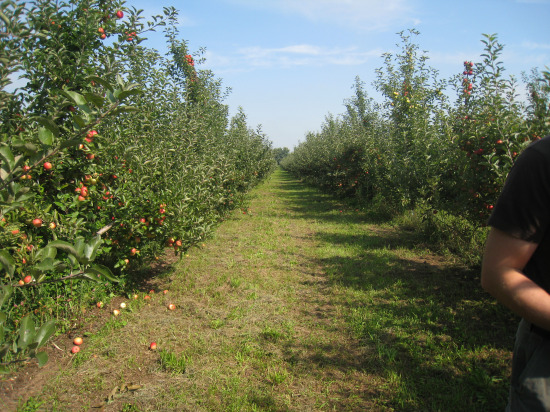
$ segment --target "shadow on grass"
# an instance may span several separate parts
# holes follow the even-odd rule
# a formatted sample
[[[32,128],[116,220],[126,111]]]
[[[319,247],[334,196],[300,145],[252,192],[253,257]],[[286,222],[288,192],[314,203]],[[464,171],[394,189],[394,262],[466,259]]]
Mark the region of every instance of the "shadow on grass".
[[[281,173],[278,189],[295,218],[318,221],[323,229],[315,234],[316,241],[333,251],[311,262],[322,266],[330,284],[341,286],[351,293],[340,303],[347,308],[350,328],[363,343],[374,348],[372,358],[362,360],[361,366],[375,371],[393,382],[394,389],[387,399],[380,401],[400,410],[502,410],[506,402],[510,359],[517,319],[481,290],[477,270],[446,264],[430,257],[421,258],[409,252],[422,241],[414,233],[391,230],[372,229],[367,225],[377,222],[368,216],[350,210],[344,204],[293,179],[289,174]],[[358,232],[359,225],[364,225],[365,233]],[[358,366],[343,363],[342,368]],[[304,361],[315,362],[314,356]],[[338,363],[337,359],[328,360]]]

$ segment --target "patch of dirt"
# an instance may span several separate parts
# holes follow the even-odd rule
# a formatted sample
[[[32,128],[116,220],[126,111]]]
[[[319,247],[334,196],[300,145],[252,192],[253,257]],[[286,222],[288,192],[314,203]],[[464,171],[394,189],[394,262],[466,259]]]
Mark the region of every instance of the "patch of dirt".
[[[82,314],[73,325],[70,330],[51,339],[49,343],[41,349],[48,354],[48,361],[43,367],[39,367],[36,360],[31,360],[18,367],[15,372],[5,375],[0,375],[0,400],[2,400],[2,411],[15,411],[29,399],[41,394],[44,386],[62,371],[70,368],[73,357],[71,350],[74,338],[91,336],[98,332],[112,316],[112,312],[115,308],[119,308],[121,302],[128,300],[124,297],[119,296],[114,298],[101,309],[95,307],[84,309]],[[180,259],[170,249],[157,261],[152,262],[148,269],[142,270],[141,279],[139,285],[142,292],[154,291],[160,292],[165,283],[157,276],[171,270],[173,265]]]

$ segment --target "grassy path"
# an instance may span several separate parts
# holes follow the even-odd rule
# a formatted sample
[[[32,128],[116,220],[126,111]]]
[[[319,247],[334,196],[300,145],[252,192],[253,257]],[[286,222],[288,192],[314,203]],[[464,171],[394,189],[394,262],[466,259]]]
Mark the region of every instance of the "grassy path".
[[[69,356],[70,338],[56,342],[55,357],[32,381],[14,380],[20,387],[11,391],[10,405],[16,410],[16,396],[23,396],[27,402],[19,401],[19,410],[191,411],[300,411],[426,410],[481,411],[504,409],[515,320],[480,291],[475,273],[458,267],[418,246],[412,235],[369,222],[364,215],[345,207],[296,181],[280,170],[254,191],[249,210],[236,214],[219,228],[214,238],[165,270],[141,291],[139,300],[126,299],[128,306],[119,317],[108,315],[108,308],[91,310],[90,318],[79,327],[79,333],[89,331],[80,354]],[[142,299],[149,287],[156,291],[148,302]],[[147,349],[152,340],[159,346],[155,352]],[[111,309],[120,303],[121,297],[110,302]],[[169,302],[176,304],[174,312],[166,309]]]

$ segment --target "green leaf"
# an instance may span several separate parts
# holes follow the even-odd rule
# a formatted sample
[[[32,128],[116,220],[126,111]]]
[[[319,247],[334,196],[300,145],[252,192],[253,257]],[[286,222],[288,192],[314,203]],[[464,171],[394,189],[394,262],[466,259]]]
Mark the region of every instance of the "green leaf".
[[[99,84],[106,88],[108,90],[112,92],[113,91],[113,87],[111,86],[109,82],[100,77],[96,76],[89,76],[88,79],[89,80]]]
[[[82,143],[82,139],[80,138],[75,138],[77,139],[72,139],[63,141],[60,145],[61,150],[62,149],[67,147],[76,146],[77,146]],[[83,123],[84,125],[84,122]]]
[[[123,106],[115,109],[112,113],[114,115],[118,114],[135,112],[139,111],[139,109],[133,106]]]
[[[43,367],[48,361],[48,357],[47,353],[43,351],[36,354],[35,357],[37,358],[39,367]]]
[[[26,349],[28,345],[34,341],[35,334],[36,332],[35,328],[34,323],[30,315],[26,315],[22,320],[19,326],[20,330],[19,340],[17,343],[18,351]]]
[[[59,129],[57,125],[51,119],[42,117],[33,117],[32,119],[34,120],[43,126],[51,132],[52,132],[56,139],[59,135]]]
[[[12,144],[12,147],[19,151],[24,153],[26,156],[30,157],[36,155],[39,149],[34,143],[21,141],[17,141]]]
[[[99,264],[95,264],[90,267],[86,269],[86,273],[92,273],[98,275],[98,274],[102,277],[112,282],[118,283],[120,280],[114,276],[110,269],[107,267]]]
[[[43,145],[50,146],[54,145],[53,144],[54,136],[52,132],[48,129],[44,127],[43,127],[39,129],[38,133],[38,137],[40,141]]]
[[[0,306],[1,308],[11,295],[13,291],[13,287],[8,285],[3,285],[0,289]]]
[[[35,341],[36,341],[38,345],[37,347],[39,347],[43,346],[46,342],[54,333],[56,329],[55,328],[55,320],[49,320],[42,325],[38,331],[36,335]]]
[[[38,263],[34,265],[34,269],[35,269],[42,272],[52,271],[55,269],[54,264],[54,259],[50,258],[45,258],[45,259]]]
[[[0,263],[5,270],[6,270],[10,277],[12,277],[14,273],[15,269],[15,262],[10,254],[5,250],[0,250]],[[1,298],[0,301],[0,307],[2,302],[1,303]]]
[[[1,312],[0,313],[0,325],[4,323],[7,319],[7,315],[5,313]],[[0,341],[1,343],[1,338]]]
[[[85,121],[82,117],[78,115],[74,115],[72,118],[78,129],[80,129],[86,126],[86,122]]]
[[[87,101],[92,103],[96,106],[98,107],[102,107],[104,103],[104,97],[96,93],[84,93],[84,95],[87,100]]]
[[[107,90],[106,92],[106,96],[111,103],[115,103],[117,102],[117,98],[114,96],[112,91],[111,90]]]
[[[4,358],[8,352],[11,344],[7,343],[6,344],[0,347],[0,360]]]
[[[49,243],[48,246],[54,247],[59,250],[61,250],[73,256],[79,261],[81,260],[81,257],[76,248],[71,244],[65,241],[57,240]]]
[[[115,91],[114,96],[120,100],[122,100],[128,97],[133,95],[137,95],[142,93],[142,91],[138,89],[132,89],[134,90]]]
[[[98,235],[97,235],[87,244],[85,245],[84,250],[84,255],[88,260],[89,261],[93,261],[95,258],[95,256],[99,247],[102,243],[102,238]]]
[[[64,90],[60,92],[63,94],[73,101],[76,105],[81,106],[85,106],[87,103],[85,97],[80,94],[76,92],[68,90]]]
[[[9,168],[5,170],[9,172],[12,170],[15,160],[14,156],[10,148],[6,145],[2,145],[0,148],[0,156]]]
[[[0,19],[2,19],[8,28],[9,27],[11,26],[9,18],[3,13],[2,12],[1,10],[0,13]]]
[[[84,272],[80,275],[83,278],[85,278],[93,281],[97,283],[101,283],[101,278],[96,274],[94,274],[88,271]]]

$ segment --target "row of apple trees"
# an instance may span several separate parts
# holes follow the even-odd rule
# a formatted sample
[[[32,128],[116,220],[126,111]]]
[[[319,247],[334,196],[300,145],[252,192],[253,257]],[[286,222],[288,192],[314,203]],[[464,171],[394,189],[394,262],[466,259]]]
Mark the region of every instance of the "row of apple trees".
[[[327,116],[320,132],[309,134],[282,163],[284,167],[307,181],[328,191],[374,208],[388,216],[398,216],[407,213],[422,221],[425,233],[437,241],[450,240],[459,245],[471,244],[473,253],[480,252],[479,244],[483,237],[483,227],[491,211],[508,172],[518,154],[531,142],[550,133],[550,72],[534,69],[525,77],[521,88],[515,78],[505,76],[500,57],[503,48],[495,35],[483,35],[484,50],[478,61],[464,61],[459,74],[448,80],[439,80],[437,71],[428,65],[427,57],[413,41],[418,32],[411,30],[401,33],[401,52],[383,54],[384,64],[376,72],[377,77],[372,86],[383,96],[382,102],[377,102],[368,95],[360,79],[356,79],[355,96],[346,101],[346,111],[341,117]]]
[[[227,94],[211,72],[198,69],[202,52],[190,54],[184,41],[178,39],[176,9],[166,7],[163,14],[145,20],[140,11],[119,0],[76,0],[69,2],[38,0],[29,4],[8,0],[0,4],[0,371],[7,371],[10,365],[36,356],[40,365],[48,361],[45,352],[38,350],[59,327],[66,327],[75,310],[112,292],[114,282],[131,286],[133,270],[163,253],[168,245],[178,255],[206,237],[231,209],[241,206],[247,190],[271,171],[274,163],[270,143],[261,131],[248,128],[243,111],[231,118],[223,101]],[[148,32],[163,29],[169,52],[165,55],[142,44]]]

